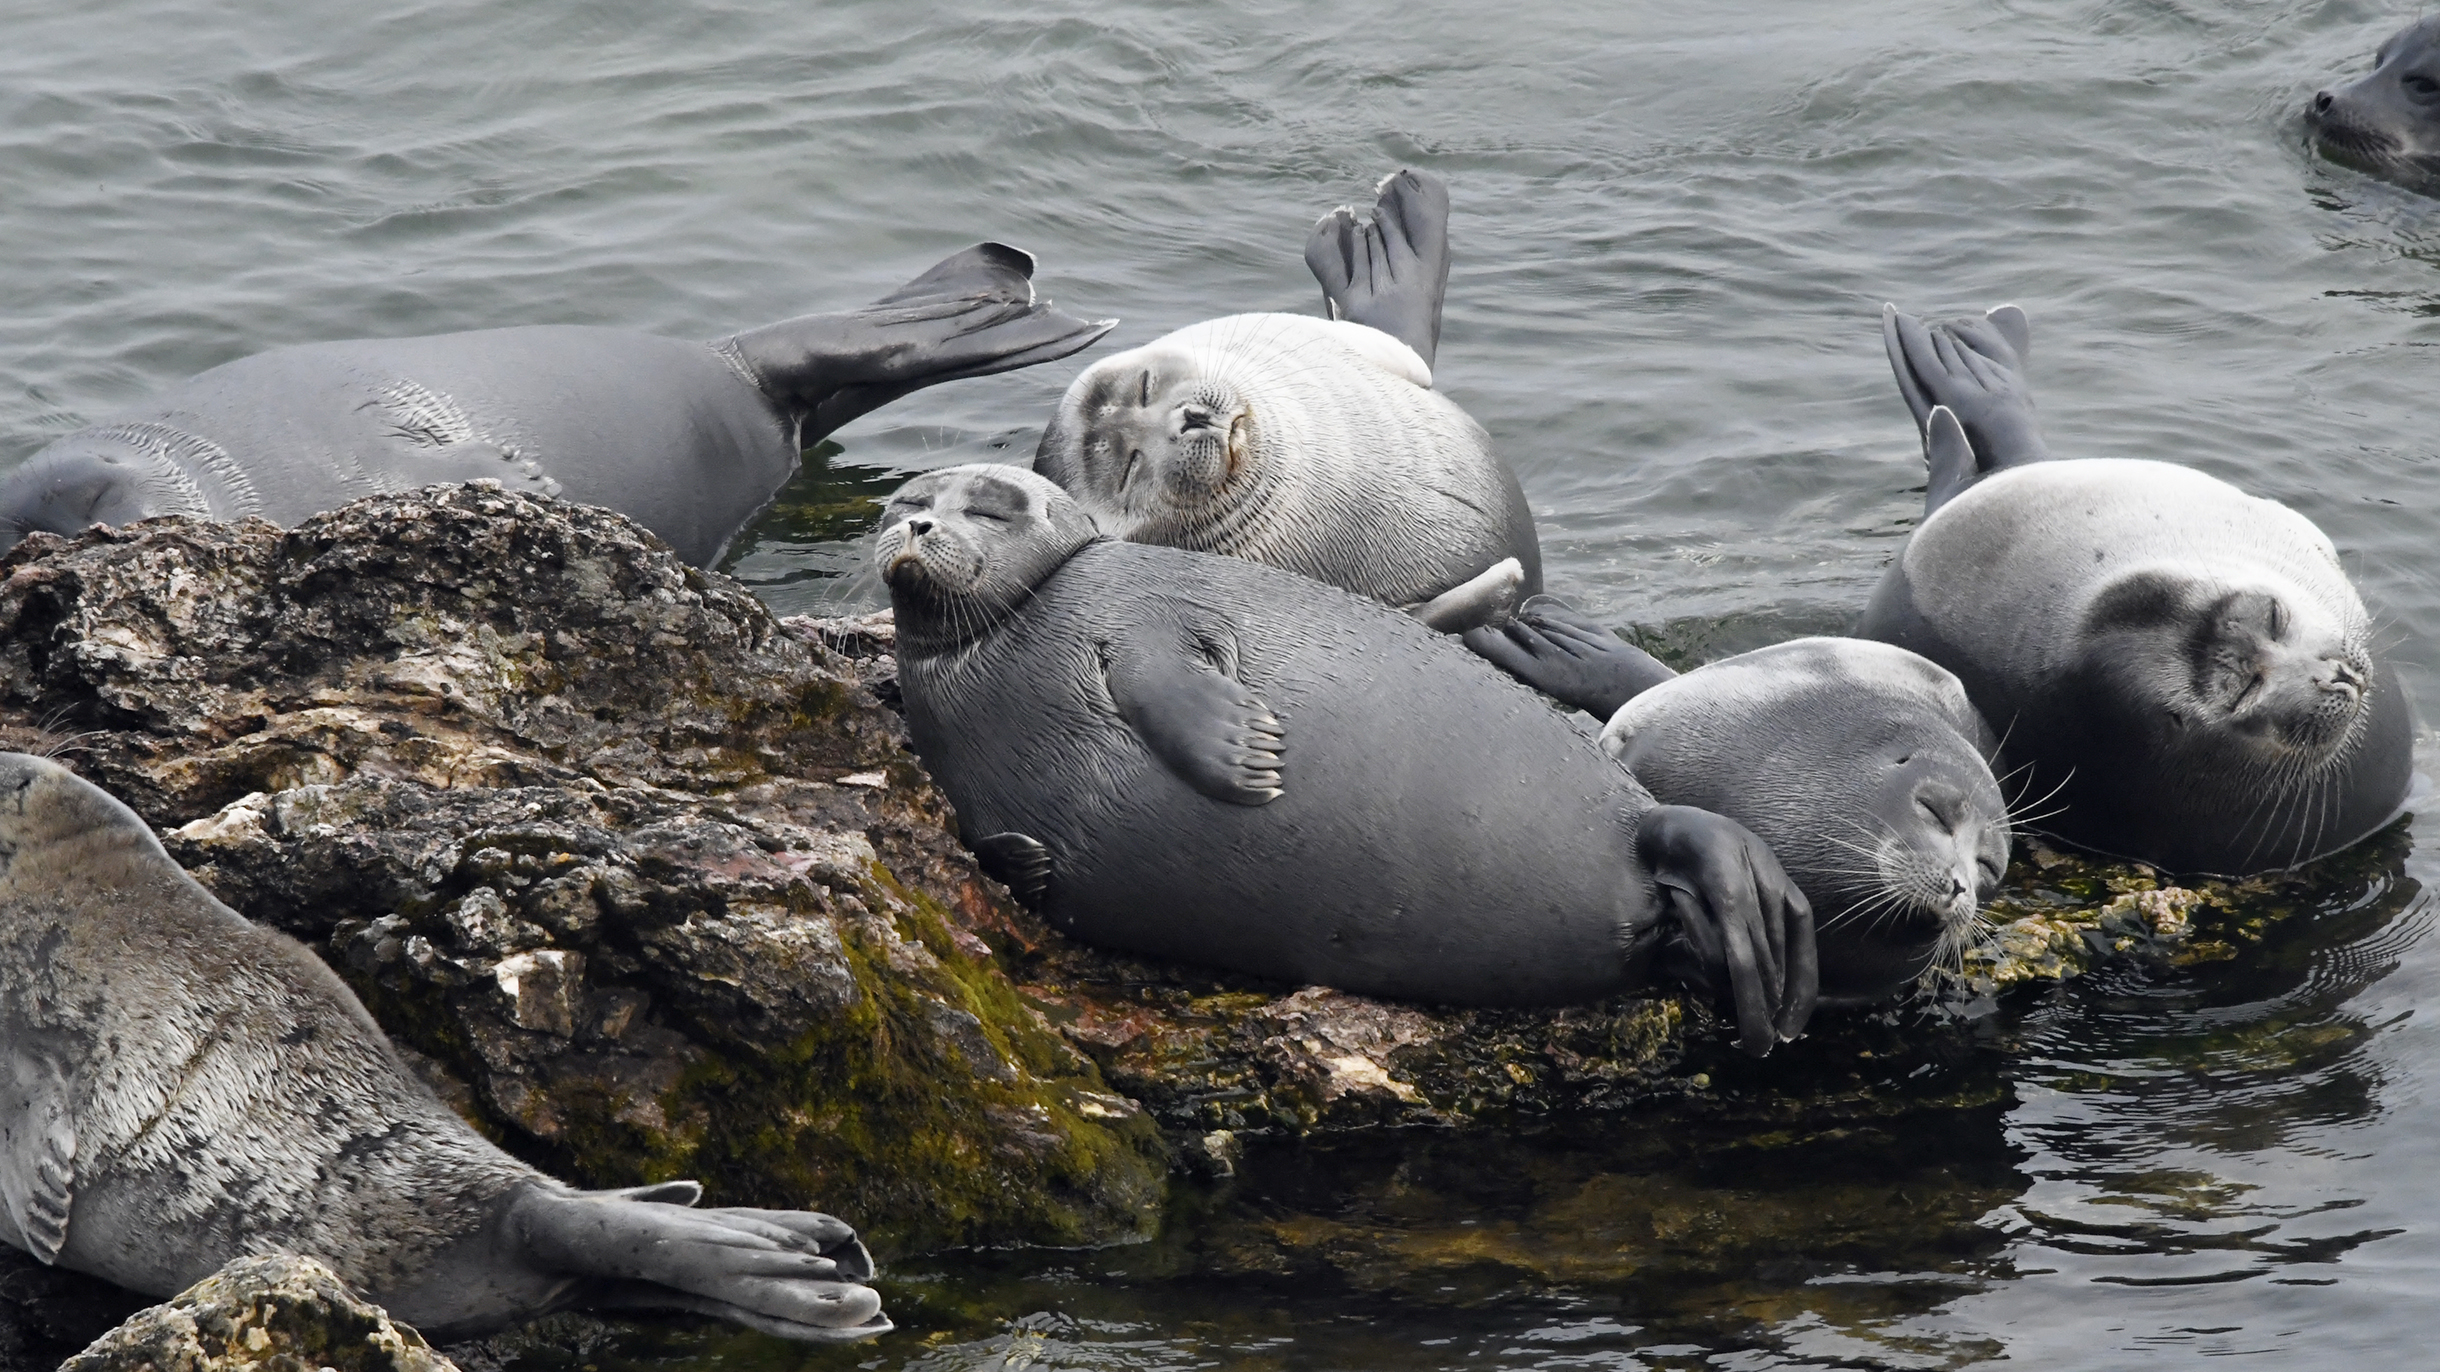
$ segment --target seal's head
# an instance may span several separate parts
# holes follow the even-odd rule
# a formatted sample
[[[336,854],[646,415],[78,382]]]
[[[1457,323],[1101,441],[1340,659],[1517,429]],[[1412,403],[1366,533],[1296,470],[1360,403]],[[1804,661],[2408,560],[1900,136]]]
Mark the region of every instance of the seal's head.
[[[1002,621],[1042,580],[1098,535],[1092,522],[1063,490],[1035,472],[1003,465],[972,464],[923,474],[907,482],[887,502],[874,555],[876,568],[890,589],[902,648],[919,656],[948,651],[981,636]]]
[[[2324,156],[2426,192],[2440,191],[2440,15],[2415,22],[2390,37],[2376,52],[2373,71],[2353,84],[2316,93],[2305,116],[2311,137]]]
[[[24,753],[0,753],[0,901],[28,898],[63,886],[79,892],[127,862],[168,861],[150,828],[120,801],[52,760]]]
[[[1101,360],[1072,382],[1044,434],[1035,461],[1036,470],[1070,491],[1103,529],[1118,538],[1188,547],[1211,547],[1249,491],[1258,487],[1263,468],[1261,419],[1234,349],[1207,346],[1173,337]]]
[[[134,430],[159,426],[116,426],[82,431],[50,445],[0,480],[0,552],[5,552],[30,533],[39,531],[71,535],[97,524],[121,526],[156,514],[212,514],[210,505],[194,483],[180,472],[167,447]]]

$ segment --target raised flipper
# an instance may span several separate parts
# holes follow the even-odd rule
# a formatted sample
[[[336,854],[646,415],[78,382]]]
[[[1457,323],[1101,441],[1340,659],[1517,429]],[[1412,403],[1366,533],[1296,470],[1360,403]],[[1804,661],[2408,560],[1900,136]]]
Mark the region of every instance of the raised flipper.
[[[66,1241],[74,1193],[77,1141],[66,1074],[56,1058],[20,1043],[0,1051],[0,1209],[26,1251],[46,1265],[55,1263]]]
[[[1636,694],[1678,675],[1671,669],[1557,598],[1545,595],[1528,599],[1506,626],[1468,630],[1461,637],[1466,646],[1525,684],[1557,700],[1606,720]]]
[[[1717,999],[1726,990],[1739,1022],[1739,1047],[1758,1057],[1801,1033],[1818,1000],[1819,978],[1813,919],[1808,902],[1763,841],[1734,821],[1705,810],[1664,804],[1639,817],[1638,852],[1666,900],[1674,926],[1665,957],[1665,969],[1680,982]]]
[[[862,1283],[873,1275],[870,1257],[850,1226],[816,1212],[745,1209],[690,1210],[674,1184],[644,1191],[664,1193],[661,1200],[630,1193],[582,1193],[535,1185],[511,1203],[505,1229],[530,1266],[591,1282],[590,1302],[597,1305],[660,1306],[717,1315],[775,1335],[811,1342],[847,1342],[870,1338],[894,1327],[880,1312],[880,1296]]]
[[[1180,620],[1139,624],[1102,646],[1109,693],[1119,713],[1155,757],[1196,790],[1216,800],[1247,806],[1263,805],[1283,794],[1284,729],[1263,700],[1235,677],[1235,640],[1225,627],[1183,606]]]
[[[751,373],[766,394],[801,416],[800,442],[808,446],[849,420],[930,384],[1010,370],[1067,356],[1089,345],[1114,327],[1116,320],[1079,320],[1035,299],[1030,279],[1035,259],[1015,247],[985,242],[950,257],[890,295],[851,313],[806,316],[752,330],[715,345]]]
[[[1927,472],[1926,514],[1936,510],[1973,483],[1981,473],[1976,453],[1961,424],[1952,410],[1943,405],[1934,407],[1924,426],[1924,441]]]
[[[1956,416],[1983,473],[2050,459],[2023,373],[2030,346],[2030,325],[2022,310],[2010,304],[1995,308],[1985,318],[1927,324],[1886,304],[1883,317],[1884,342],[1898,386],[1926,438],[1933,409],[1945,405]]]
[[[1008,887],[1021,905],[1030,910],[1040,911],[1047,897],[1052,874],[1052,857],[1044,845],[1029,835],[1012,831],[993,834],[974,841],[971,846],[985,872]]]
[[[1505,558],[1465,582],[1427,601],[1401,607],[1407,613],[1439,633],[1459,633],[1503,622],[1515,614],[1525,580],[1522,564],[1514,557]]]
[[[1352,207],[1342,207],[1323,216],[1309,237],[1304,259],[1323,288],[1327,315],[1373,327],[1409,345],[1428,367],[1434,363],[1450,261],[1447,234],[1449,203],[1446,185],[1437,176],[1403,169],[1382,180],[1371,219],[1360,221]]]

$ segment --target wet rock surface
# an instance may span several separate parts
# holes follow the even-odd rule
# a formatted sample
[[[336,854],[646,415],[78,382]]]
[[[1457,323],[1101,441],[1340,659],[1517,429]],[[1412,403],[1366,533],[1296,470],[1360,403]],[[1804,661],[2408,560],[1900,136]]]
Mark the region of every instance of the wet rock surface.
[[[383,1310],[362,1300],[318,1260],[288,1255],[239,1258],[167,1302],[140,1311],[60,1366],[62,1372],[314,1372],[456,1372],[455,1364],[428,1346],[414,1329],[393,1323]]]

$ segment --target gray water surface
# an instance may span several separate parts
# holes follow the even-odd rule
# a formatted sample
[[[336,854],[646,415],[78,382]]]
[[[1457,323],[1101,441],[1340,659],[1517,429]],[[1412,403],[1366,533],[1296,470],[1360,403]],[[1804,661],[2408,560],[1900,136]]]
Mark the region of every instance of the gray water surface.
[[[1938,314],[2017,300],[2035,319],[2034,381],[2059,453],[2181,459],[2302,509],[2342,548],[2420,700],[2440,703],[2440,204],[2319,163],[2301,145],[2300,106],[2416,11],[2393,3],[2035,2],[1096,4],[168,3],[0,3],[0,467],[201,369],[280,344],[557,321],[703,336],[875,297],[966,242],[1001,237],[1041,256],[1041,289],[1079,312],[1124,316],[1112,348],[1221,312],[1316,307],[1299,255],[1306,226],[1402,162],[1450,180],[1457,255],[1437,376],[1516,464],[1541,525],[1551,588],[1603,613],[1721,651],[1847,623],[1920,508],[1921,462],[1879,350],[1880,302]],[[1935,1064],[1926,1080],[1990,1103],[1897,1114],[1766,1145],[1734,1126],[1624,1122],[1516,1141],[1380,1139],[1267,1160],[1161,1245],[1094,1255],[979,1254],[910,1265],[890,1291],[906,1329],[866,1351],[814,1354],[683,1326],[637,1332],[587,1365],[1400,1367],[2151,1366],[2235,1353],[2341,1368],[2432,1366],[2424,1313],[2440,1293],[2440,1027],[2416,1011],[2440,990],[2426,889],[2440,869],[2408,832],[2310,879],[2307,918],[2232,966],[2096,979],[2009,1012],[2020,1052]],[[735,554],[730,567],[785,612],[870,601],[855,570],[866,499],[914,469],[1028,455],[1058,390],[1093,355],[919,394],[848,427]],[[1230,1237],[1328,1220],[1341,1256],[1267,1275]],[[1546,1264],[1363,1256],[1473,1226]],[[1651,1252],[1630,1281],[1569,1252]]]

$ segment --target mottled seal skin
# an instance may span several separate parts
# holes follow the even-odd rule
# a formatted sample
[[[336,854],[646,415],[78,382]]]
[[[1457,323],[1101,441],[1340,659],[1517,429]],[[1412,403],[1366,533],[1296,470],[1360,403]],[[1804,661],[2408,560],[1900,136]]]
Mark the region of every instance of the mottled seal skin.
[[[706,344],[600,327],[536,326],[404,339],[333,342],[276,349],[208,370],[162,396],[150,410],[57,439],[0,482],[0,552],[35,529],[63,533],[172,513],[224,520],[256,515],[286,526],[370,494],[483,478],[619,510],[651,529],[691,563],[708,566],[795,470],[801,449],[853,418],[924,386],[1065,357],[1102,336],[1114,321],[1080,321],[1033,299],[1029,255],[987,242],[947,259],[892,295],[851,313],[802,317]]]
[[[1955,676],[1916,654],[1886,644],[1846,638],[1803,638],[1712,662],[1680,676],[1588,617],[1547,596],[1533,599],[1505,626],[1468,631],[1466,645],[1534,688],[1607,721],[1600,740],[1662,803],[1694,806],[1732,818],[1763,839],[1806,895],[1816,917],[1822,999],[1828,1003],[1863,1003],[1891,996],[1936,964],[1953,966],[1988,927],[1979,912],[2006,870],[2012,838],[2006,803],[1989,763],[1995,742]]]
[[[1385,179],[1369,222],[1342,208],[1322,218],[1308,247],[1307,259],[1324,287],[1328,320],[1281,314],[1236,315],[1200,323],[1093,364],[1070,385],[1040,442],[1034,469],[1068,490],[1104,532],[1127,540],[1237,556],[1285,568],[1414,612],[1436,627],[1454,629],[1495,619],[1541,588],[1541,553],[1520,484],[1479,425],[1431,386],[1448,265],[1446,188],[1435,178],[1407,170]]]
[[[926,474],[890,501],[875,556],[896,608],[901,685],[914,742],[986,865],[1058,927],[1094,943],[1278,979],[1431,1003],[1502,1005],[1586,1002],[1646,985],[1655,950],[1674,976],[1733,997],[1744,1046],[1756,1053],[1799,1031],[1816,998],[1812,923],[1803,898],[1759,840],[1719,815],[1655,804],[1634,778],[1540,699],[1413,618],[1331,586],[1241,559],[1106,540],[1058,486],[1022,469],[982,466]]]
[[[2373,71],[2349,85],[2316,93],[2304,116],[2313,144],[2333,160],[2396,182],[2425,194],[2440,194],[2440,15],[2409,24],[2386,40],[2375,53]]]
[[[318,1257],[369,1299],[436,1339],[472,1337],[561,1306],[663,1306],[715,1314],[800,1340],[851,1341],[887,1331],[864,1250],[845,1223],[811,1211],[688,1210],[701,1189],[686,1181],[619,1192],[578,1192],[507,1156],[447,1110],[414,1078],[350,990],[302,945],[229,911],[171,862],[146,824],[113,798],[45,758],[0,753],[0,1237],[40,1259],[156,1296],[180,1291],[236,1257],[284,1250]]]
[[[2037,825],[2070,844],[2179,871],[2234,875],[2289,867],[2344,848],[2385,826],[2402,810],[2411,780],[2412,711],[2393,670],[2373,654],[2371,620],[2328,538],[2304,516],[2184,466],[2147,460],[2053,459],[2039,438],[2021,373],[2027,335],[2021,313],[2008,306],[1984,320],[1927,325],[1888,309],[1884,333],[1902,391],[1923,427],[1930,475],[1926,514],[1871,596],[1858,633],[1916,651],[1954,672],[2002,742],[1999,767],[2045,815]]]

